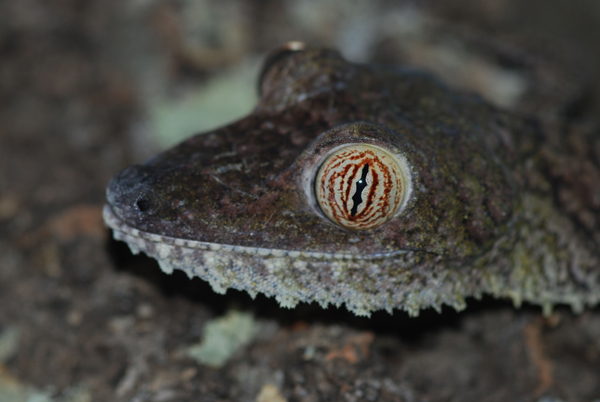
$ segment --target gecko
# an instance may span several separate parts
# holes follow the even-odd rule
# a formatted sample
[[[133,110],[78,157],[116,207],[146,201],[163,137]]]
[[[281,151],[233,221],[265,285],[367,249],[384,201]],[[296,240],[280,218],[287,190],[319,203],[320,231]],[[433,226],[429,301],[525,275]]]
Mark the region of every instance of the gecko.
[[[115,176],[107,187],[104,220],[116,239],[126,242],[134,253],[142,252],[156,259],[165,273],[178,269],[208,282],[217,294],[231,288],[275,298],[281,306],[291,308],[302,302],[315,302],[324,307],[345,305],[352,313],[369,316],[375,310],[403,310],[414,317],[424,308],[465,308],[467,298],[486,295],[539,305],[548,315],[556,304],[566,304],[577,312],[600,301],[600,141],[592,129],[547,130],[536,118],[497,108],[478,95],[452,89],[430,74],[410,67],[351,63],[334,50],[293,45],[278,50],[268,58],[259,79],[260,99],[253,113],[224,127],[194,136],[142,164],[130,165]]]

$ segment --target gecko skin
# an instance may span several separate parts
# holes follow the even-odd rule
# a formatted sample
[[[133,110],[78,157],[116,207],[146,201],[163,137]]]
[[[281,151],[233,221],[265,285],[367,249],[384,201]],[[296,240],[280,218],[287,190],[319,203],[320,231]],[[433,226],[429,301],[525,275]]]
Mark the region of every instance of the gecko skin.
[[[120,172],[108,185],[104,218],[117,240],[125,241],[134,253],[143,252],[156,259],[167,274],[177,268],[208,281],[217,293],[233,288],[275,297],[282,306],[292,307],[301,302],[342,305],[358,315],[369,315],[372,311],[402,309],[415,316],[423,308],[441,309],[443,303],[462,310],[466,298],[489,294],[512,299],[517,306],[524,301],[541,305],[547,314],[555,304],[568,304],[577,312],[600,301],[600,141],[588,130],[570,129],[568,137],[547,134],[534,119],[523,119],[489,105],[480,97],[451,90],[429,75],[409,69],[349,63],[332,50],[286,51],[273,58],[260,77],[261,98],[253,114],[215,131],[197,135],[141,165],[133,165]],[[345,228],[322,212],[315,190],[316,175],[329,154],[352,144],[365,144],[382,149],[405,163],[407,180],[400,183],[406,197],[404,204],[383,224],[369,229]],[[367,207],[370,199],[365,196],[352,202]],[[371,171],[361,170],[372,187]]]

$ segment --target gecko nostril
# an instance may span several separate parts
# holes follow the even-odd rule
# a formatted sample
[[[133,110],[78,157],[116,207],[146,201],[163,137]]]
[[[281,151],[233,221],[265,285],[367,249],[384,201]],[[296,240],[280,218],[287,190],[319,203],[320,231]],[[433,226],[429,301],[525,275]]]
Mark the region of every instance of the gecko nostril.
[[[141,198],[136,201],[136,205],[140,212],[144,212],[150,209],[150,204],[148,200]]]

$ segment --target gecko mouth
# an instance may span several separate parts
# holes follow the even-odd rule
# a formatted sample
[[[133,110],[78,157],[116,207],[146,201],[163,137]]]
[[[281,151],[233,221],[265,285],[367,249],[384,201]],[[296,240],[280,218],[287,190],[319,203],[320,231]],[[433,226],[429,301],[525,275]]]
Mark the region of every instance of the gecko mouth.
[[[293,308],[300,302],[317,302],[324,308],[331,304],[337,306],[345,304],[348,309],[358,315],[369,316],[373,310],[384,309],[391,313],[393,308],[402,308],[415,316],[424,305],[440,310],[442,304],[449,304],[459,310],[465,307],[464,298],[453,296],[454,282],[443,279],[453,275],[453,271],[436,264],[439,258],[427,252],[411,251],[402,251],[386,254],[357,255],[293,251],[228,245],[176,238],[154,234],[131,227],[116,215],[110,205],[105,205],[103,211],[104,222],[113,232],[114,239],[126,242],[134,255],[142,252],[157,260],[162,271],[170,275],[175,269],[183,270],[190,278],[198,277],[208,282],[216,293],[224,294],[229,288],[246,291],[253,297],[260,293],[276,299],[282,307]],[[413,267],[415,263],[427,264],[426,276],[418,275],[419,280],[415,279]],[[423,291],[429,277],[435,278],[435,285],[440,287],[440,292]],[[401,286],[408,281],[417,281],[415,286]],[[431,258],[422,258],[425,254]]]
[[[284,257],[320,260],[376,260],[404,254],[414,250],[400,250],[387,253],[367,254],[361,255],[345,253],[332,253],[264,248],[224,244],[178,238],[160,235],[131,227],[122,219],[117,216],[110,205],[106,204],[103,209],[103,218],[106,226],[112,230],[115,240],[125,241],[136,255],[139,251],[147,253],[149,241],[153,246],[162,244],[182,249],[212,251],[235,253],[264,257]]]

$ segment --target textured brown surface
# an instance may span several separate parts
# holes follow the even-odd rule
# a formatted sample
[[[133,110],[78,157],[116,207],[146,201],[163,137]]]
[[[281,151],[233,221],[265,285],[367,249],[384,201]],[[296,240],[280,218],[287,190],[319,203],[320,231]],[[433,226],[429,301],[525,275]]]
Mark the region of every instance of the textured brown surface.
[[[291,38],[316,41],[330,32],[327,26],[307,32],[277,17],[285,6],[268,2],[244,10],[254,34],[245,36],[242,45],[237,44],[235,32],[223,40],[218,29],[211,33],[225,44],[222,51],[214,50],[206,58],[173,44],[178,41],[178,4],[168,2],[131,11],[124,2],[18,1],[0,3],[0,303],[0,337],[16,327],[20,334],[15,348],[2,354],[0,381],[5,390],[8,383],[26,384],[65,400],[72,387],[83,386],[96,401],[226,401],[253,401],[267,383],[276,386],[289,401],[319,400],[460,401],[538,400],[545,396],[564,401],[589,401],[600,396],[600,313],[596,308],[577,315],[561,309],[546,321],[535,308],[516,309],[504,302],[468,300],[471,308],[460,314],[444,309],[442,313],[428,312],[414,320],[402,314],[376,314],[371,320],[357,319],[343,310],[322,310],[317,306],[303,306],[294,310],[279,309],[274,301],[259,297],[255,300],[236,292],[216,296],[208,285],[180,274],[163,275],[153,260],[131,256],[123,245],[112,242],[99,224],[105,186],[114,173],[144,153],[129,140],[139,121],[143,96],[128,72],[127,58],[110,44],[125,37],[140,48],[156,46],[142,33],[151,32],[163,42],[169,76],[201,81],[215,67],[237,62],[243,49],[266,51]],[[437,8],[439,15],[451,14],[456,20],[490,26],[534,26],[549,21],[543,30],[553,33],[585,31],[582,39],[593,44],[592,2],[577,2],[573,9],[553,11],[543,3],[530,10],[531,22],[513,10],[509,1],[477,1],[471,6],[485,10]],[[186,356],[184,348],[199,341],[207,320],[221,316],[233,305],[256,313],[264,333],[220,370],[206,368]],[[553,170],[552,175],[562,183],[562,197],[573,192],[589,212],[578,217],[584,226],[597,227],[597,205],[582,177],[595,174],[584,167],[574,172]],[[560,157],[577,159],[579,153],[597,152],[570,144],[574,151]],[[376,45],[380,60],[389,56],[384,39]],[[153,65],[142,58],[136,68]],[[585,10],[571,18],[569,11]],[[545,160],[553,160],[553,150]]]

